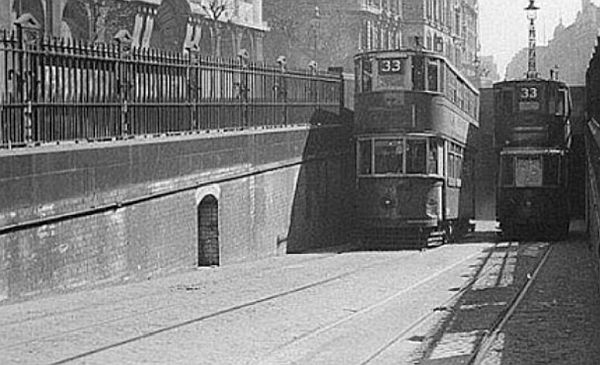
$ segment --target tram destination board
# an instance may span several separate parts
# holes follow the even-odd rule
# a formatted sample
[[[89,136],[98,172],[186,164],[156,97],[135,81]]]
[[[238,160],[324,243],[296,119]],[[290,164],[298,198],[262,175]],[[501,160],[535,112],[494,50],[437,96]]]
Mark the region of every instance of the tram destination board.
[[[534,111],[540,109],[539,94],[538,88],[534,86],[525,86],[521,88],[519,94],[519,111]]]
[[[379,74],[402,74],[404,73],[406,58],[401,58],[395,57],[397,58],[383,58],[378,60],[378,68]]]

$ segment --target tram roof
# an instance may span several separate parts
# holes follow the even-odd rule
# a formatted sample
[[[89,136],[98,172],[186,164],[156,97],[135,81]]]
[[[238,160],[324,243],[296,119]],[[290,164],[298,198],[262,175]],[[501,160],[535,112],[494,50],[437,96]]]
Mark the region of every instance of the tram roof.
[[[556,147],[507,147],[502,149],[500,153],[502,155],[529,155],[550,154],[563,154],[567,151],[565,149]]]
[[[555,83],[560,84],[566,87],[568,87],[568,85],[563,81],[550,79],[538,78],[524,78],[500,81],[493,84],[494,88],[497,85],[504,85],[517,84],[530,82],[537,83],[542,82],[551,83]]]
[[[441,60],[452,69],[471,90],[479,95],[479,91],[448,59],[444,56],[436,52],[421,49],[403,48],[397,48],[399,49],[380,50],[376,50],[364,51],[355,55],[353,59],[356,59],[371,55],[374,56],[392,56],[399,53],[416,55],[417,54],[439,59]]]

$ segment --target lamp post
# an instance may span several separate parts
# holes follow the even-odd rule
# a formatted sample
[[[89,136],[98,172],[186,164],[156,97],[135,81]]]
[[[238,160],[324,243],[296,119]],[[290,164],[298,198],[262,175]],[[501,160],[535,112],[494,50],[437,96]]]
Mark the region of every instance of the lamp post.
[[[316,1],[315,0],[314,15],[310,23],[314,43],[313,44],[313,55],[312,59],[316,61],[318,54],[318,40],[320,28],[320,11],[319,7],[316,3]]]
[[[535,5],[535,0],[529,0],[529,5],[525,9],[527,14],[527,18],[530,22],[529,27],[529,38],[528,61],[528,65],[527,78],[529,79],[536,78],[538,75],[536,68],[536,38],[535,21],[537,17],[537,12],[540,8]]]

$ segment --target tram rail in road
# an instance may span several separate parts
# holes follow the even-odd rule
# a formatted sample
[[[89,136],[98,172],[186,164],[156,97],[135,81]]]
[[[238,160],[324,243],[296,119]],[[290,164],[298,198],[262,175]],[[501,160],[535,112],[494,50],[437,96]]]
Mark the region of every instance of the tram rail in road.
[[[510,319],[529,291],[532,285],[537,278],[540,271],[546,262],[552,250],[553,246],[550,245],[549,247],[533,272],[533,274],[527,276],[527,280],[513,300],[497,319],[493,326],[480,342],[471,356],[468,365],[480,365],[484,364],[489,352],[505,325]]]
[[[339,255],[321,254],[283,258],[278,268],[265,264],[260,269],[226,273],[229,269],[201,270],[182,279],[169,278],[167,282],[133,297],[126,289],[110,303],[98,296],[88,302],[76,301],[64,307],[48,306],[48,311],[22,310],[33,315],[20,318],[4,315],[0,323],[11,322],[0,333],[0,337],[12,328],[22,328],[23,337],[6,338],[0,342],[0,362],[10,364],[11,354],[33,354],[30,363],[61,364],[85,362],[90,364],[111,363],[123,358],[123,363],[143,363],[145,358],[172,364],[187,364],[190,358],[201,359],[207,364],[220,358],[222,364],[390,364],[390,359],[419,358],[425,364],[447,328],[443,327],[445,317],[460,310],[464,300],[491,282],[508,278],[514,260],[523,258],[529,271],[540,260],[543,244],[521,244],[480,240],[475,242],[444,246],[423,252],[350,252]],[[505,291],[504,302],[510,302],[509,294],[516,292],[515,284]],[[76,344],[63,346],[67,339],[78,339]],[[43,327],[45,323],[60,323],[62,327]],[[43,347],[54,343],[59,345],[45,351]]]

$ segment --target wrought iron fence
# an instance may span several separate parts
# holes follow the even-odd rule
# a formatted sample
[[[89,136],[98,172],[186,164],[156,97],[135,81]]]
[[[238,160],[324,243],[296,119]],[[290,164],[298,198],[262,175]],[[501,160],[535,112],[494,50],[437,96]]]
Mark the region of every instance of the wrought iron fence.
[[[101,140],[144,135],[159,135],[219,129],[235,129],[265,126],[281,126],[307,123],[317,110],[339,113],[343,96],[343,81],[338,75],[305,71],[289,71],[282,67],[246,62],[242,59],[226,60],[203,56],[195,53],[175,54],[158,50],[130,48],[121,43],[93,45],[81,42],[68,42],[37,37],[30,38],[21,30],[0,33],[0,147],[11,147],[72,140]]]

